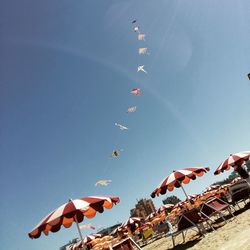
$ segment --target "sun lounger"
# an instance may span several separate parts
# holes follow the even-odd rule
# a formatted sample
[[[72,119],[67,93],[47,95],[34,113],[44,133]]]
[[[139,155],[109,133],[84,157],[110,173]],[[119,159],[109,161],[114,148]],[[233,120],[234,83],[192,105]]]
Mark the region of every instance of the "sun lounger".
[[[207,219],[208,218],[202,218],[198,210],[196,209],[192,209],[187,211],[186,211],[181,214],[177,223],[177,228],[170,234],[172,238],[173,245],[175,248],[175,237],[181,233],[183,238],[183,242],[185,242],[186,231],[190,229],[195,230],[195,228],[202,237],[206,232],[206,231],[203,224]],[[208,225],[213,229],[210,224]]]
[[[228,211],[234,218],[234,216],[231,210],[232,209],[228,203],[218,198],[212,198],[208,200],[201,205],[200,211],[203,217],[204,217],[208,218],[212,220],[211,217],[218,215],[220,219],[221,217],[227,224],[227,221],[223,213],[223,212]]]
[[[250,189],[249,185],[245,180],[241,180],[241,181],[235,184],[230,187],[229,188],[229,192],[231,196],[231,201],[233,205],[237,205],[240,210],[239,202],[243,201],[246,206],[246,200],[249,199],[250,199]]]

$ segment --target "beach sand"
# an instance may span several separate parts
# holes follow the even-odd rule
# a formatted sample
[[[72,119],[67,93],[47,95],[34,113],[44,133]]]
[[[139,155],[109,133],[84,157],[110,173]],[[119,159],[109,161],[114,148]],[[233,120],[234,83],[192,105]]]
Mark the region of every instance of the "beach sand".
[[[176,247],[173,248],[172,241],[171,237],[164,237],[149,244],[142,249],[145,250],[164,250],[168,249],[179,250],[189,249],[194,250],[250,250],[250,204],[248,203],[246,208],[248,209],[237,212],[236,213],[235,219],[230,219],[228,223],[226,224],[223,222],[219,224],[215,224],[215,231],[206,234],[205,237],[201,237],[192,230],[188,230],[186,238],[186,243],[182,243],[182,238],[181,234],[176,237]]]

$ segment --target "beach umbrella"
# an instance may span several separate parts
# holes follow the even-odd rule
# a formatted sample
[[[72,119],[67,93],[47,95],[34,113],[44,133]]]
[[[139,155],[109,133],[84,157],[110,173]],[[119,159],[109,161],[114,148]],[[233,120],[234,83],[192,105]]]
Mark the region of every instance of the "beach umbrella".
[[[229,186],[230,188],[232,184],[230,183],[226,183],[228,184],[224,184],[220,186],[218,190],[216,190],[215,195],[218,195],[225,192],[227,193],[229,190]]]
[[[225,160],[221,163],[214,173],[216,175],[217,175],[225,171],[225,170],[229,170],[229,169],[240,161],[247,161],[249,159],[250,155],[250,151],[243,151],[238,153],[232,154]]]
[[[147,222],[145,223],[141,226],[145,226],[152,227],[153,226],[151,222]]]
[[[219,188],[219,190],[223,189],[227,189],[232,185],[229,183],[228,183],[221,185]]]
[[[93,218],[97,212],[102,213],[106,207],[108,209],[114,207],[112,206],[120,201],[119,197],[105,196],[88,196],[90,197],[79,198],[81,199],[69,200],[69,201],[53,211],[38,223],[38,225],[33,228],[27,235],[31,238],[39,238],[42,232],[47,235],[51,232],[55,232],[59,231],[62,225],[66,228],[69,228],[74,221],[76,223],[81,240],[82,240],[82,237],[78,223],[82,222],[85,216],[88,218]]]
[[[165,212],[167,210],[169,210],[173,208],[174,206],[174,204],[165,204],[163,205],[159,208],[158,208],[156,212],[158,213]]]
[[[132,217],[130,218],[123,223],[122,223],[121,227],[125,228],[126,227],[133,225],[137,224],[135,223],[140,223],[141,222],[141,218],[139,217]]]
[[[215,184],[213,185],[212,185],[203,190],[203,193],[212,192],[210,191],[216,190],[221,186],[219,184]]]
[[[97,238],[101,238],[103,236],[100,234],[92,234],[85,236],[82,241],[83,241],[84,244],[88,243]]]
[[[151,224],[155,225],[159,223],[160,222],[165,220],[165,216],[157,216],[159,217],[155,217],[151,222]]]
[[[156,212],[153,212],[149,214],[145,219],[146,221],[151,219],[155,217],[156,216]]]
[[[241,179],[242,181],[242,177],[236,177],[236,178],[232,180],[230,184],[234,184],[240,181]]]
[[[143,224],[138,228],[134,231],[137,233],[139,232],[153,227],[153,224],[150,222],[146,222],[148,223]]]
[[[122,225],[119,226],[113,230],[110,234],[110,235],[114,235],[120,232],[123,232],[124,229],[120,226]]]
[[[82,239],[84,240],[77,241],[79,242],[73,244],[69,246],[69,250],[77,250],[83,248],[84,246],[85,245],[93,240],[97,238],[101,238],[103,236],[100,234],[91,234],[86,236]]]
[[[76,250],[81,249],[88,243],[97,238],[101,238],[103,236],[100,234],[91,234],[86,236],[82,239],[84,240],[77,241],[79,242],[73,244],[69,246],[69,250]]]
[[[178,188],[181,187],[187,199],[189,200],[188,196],[184,189],[182,184],[187,184],[192,180],[190,179],[195,180],[197,176],[203,176],[203,174],[208,172],[210,168],[204,167],[195,167],[191,168],[186,168],[182,170],[178,170],[174,171],[161,182],[155,190],[151,193],[151,197],[154,198],[157,196],[165,194],[168,191],[173,191],[174,187]]]
[[[183,208],[183,206],[186,205],[184,204],[188,202],[185,200],[183,201],[181,201],[175,204],[173,208],[174,209],[179,208]]]
[[[73,244],[68,247],[69,250],[78,250],[82,248],[83,248],[83,244],[82,241],[80,241],[78,242]]]
[[[197,198],[196,202],[199,201],[197,202],[201,201],[204,201],[208,199],[210,197],[214,195],[215,195],[216,191],[214,190],[210,191],[208,191],[204,193],[202,193],[200,194],[198,200]]]
[[[185,201],[191,200],[194,200],[200,196],[197,194],[190,194],[192,195],[187,195],[187,199],[186,197]]]

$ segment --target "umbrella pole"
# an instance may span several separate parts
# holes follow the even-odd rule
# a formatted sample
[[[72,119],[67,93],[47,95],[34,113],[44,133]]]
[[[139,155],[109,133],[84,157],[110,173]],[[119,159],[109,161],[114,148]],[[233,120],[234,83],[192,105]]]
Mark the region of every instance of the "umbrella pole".
[[[192,206],[191,202],[186,192],[185,191],[185,190],[182,185],[181,182],[179,182],[180,186],[182,189],[187,198],[188,201],[191,206]]]
[[[80,236],[80,240],[83,240],[82,234],[80,230],[79,224],[76,219],[75,222],[77,226],[78,232]]]

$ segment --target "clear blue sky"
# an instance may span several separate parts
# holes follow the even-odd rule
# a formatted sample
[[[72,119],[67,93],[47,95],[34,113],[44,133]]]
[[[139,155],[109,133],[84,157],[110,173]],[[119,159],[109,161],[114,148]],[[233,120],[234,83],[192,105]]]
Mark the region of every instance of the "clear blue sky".
[[[0,217],[1,221],[0,240],[2,249],[29,250],[57,249],[69,240],[78,236],[75,225],[35,240],[28,239],[27,234],[44,216],[71,198],[77,198],[92,195],[114,195],[120,197],[121,202],[112,209],[84,222],[99,226],[109,226],[127,218],[137,199],[147,198],[161,180],[175,169],[196,166],[210,166],[211,172],[185,186],[188,193],[197,193],[213,182],[227,177],[230,172],[217,176],[213,175],[214,169],[231,153],[249,149],[250,101],[250,82],[247,77],[250,70],[250,0],[203,0],[176,1],[168,0],[104,0],[52,0],[36,1],[2,0],[0,11],[0,136],[1,198]],[[141,29],[146,35],[146,42],[138,42],[130,24],[134,18],[138,19]],[[105,178],[114,180],[108,187],[94,187],[96,180]],[[119,159],[109,159],[111,153],[114,148],[124,149]],[[140,57],[136,51],[141,45],[148,48],[150,55]],[[145,64],[148,75],[136,73],[137,64]],[[133,87],[140,87],[143,94],[139,97],[131,96],[130,92]],[[121,131],[114,125],[115,121],[128,126],[130,131]],[[127,115],[126,108],[137,105],[137,112]],[[184,198],[183,193],[179,189],[169,194]],[[153,199],[157,208],[161,203],[163,196]],[[83,234],[91,232],[86,230]]]

